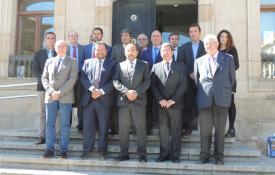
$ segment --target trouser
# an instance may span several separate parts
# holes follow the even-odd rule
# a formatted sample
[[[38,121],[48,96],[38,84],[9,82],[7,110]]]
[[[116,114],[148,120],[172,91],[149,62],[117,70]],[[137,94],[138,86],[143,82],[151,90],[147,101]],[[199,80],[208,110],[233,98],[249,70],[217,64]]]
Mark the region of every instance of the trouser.
[[[132,125],[132,121],[136,131],[137,137],[138,149],[137,151],[139,156],[146,156],[146,107],[144,106],[138,106],[133,104],[129,104],[128,106],[123,107],[119,107],[118,112],[119,110],[119,130],[121,154],[122,156],[126,156],[128,155],[129,141],[129,130]]]
[[[213,101],[212,107],[208,108],[199,109],[199,117],[200,129],[201,147],[201,151],[200,155],[202,159],[209,158],[210,156],[210,151],[212,140],[212,134],[213,126],[215,131],[214,151],[214,155],[216,159],[222,159],[224,156],[224,137],[227,114],[227,112],[228,108],[220,107],[216,106]]]

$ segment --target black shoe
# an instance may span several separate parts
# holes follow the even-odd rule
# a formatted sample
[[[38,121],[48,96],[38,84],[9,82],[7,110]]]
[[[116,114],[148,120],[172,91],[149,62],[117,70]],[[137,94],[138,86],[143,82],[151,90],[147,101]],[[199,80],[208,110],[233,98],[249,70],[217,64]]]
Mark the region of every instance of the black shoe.
[[[188,137],[192,135],[192,129],[188,128],[186,128],[183,134],[183,137]]]
[[[89,158],[89,156],[87,152],[83,152],[81,156],[79,157],[84,160]]]
[[[68,158],[66,157],[68,157],[66,152],[62,152],[61,154],[61,158],[66,159]]]
[[[224,165],[224,163],[223,159],[216,159],[215,162],[216,165]]]
[[[119,161],[124,161],[129,160],[129,155],[124,155],[126,156],[119,155],[117,159]]]
[[[235,129],[233,128],[234,129],[229,129],[226,135],[225,136],[226,138],[235,137],[236,133],[235,134]]]
[[[46,150],[44,154],[43,153],[43,158],[53,158],[54,156],[54,152],[50,151],[51,150]]]
[[[140,156],[139,158],[139,162],[147,162],[147,160],[146,156]]]
[[[79,132],[82,132],[83,130],[83,126],[79,124],[76,126],[76,127]]]
[[[209,158],[202,158],[198,160],[197,163],[200,164],[204,164],[209,163]]]
[[[44,144],[45,143],[45,139],[41,137],[34,143],[37,144]]]
[[[180,163],[180,159],[173,159],[173,161],[172,159],[173,163]]]
[[[157,157],[159,158],[155,159],[155,162],[162,162],[170,160],[166,157],[164,158],[162,157]]]

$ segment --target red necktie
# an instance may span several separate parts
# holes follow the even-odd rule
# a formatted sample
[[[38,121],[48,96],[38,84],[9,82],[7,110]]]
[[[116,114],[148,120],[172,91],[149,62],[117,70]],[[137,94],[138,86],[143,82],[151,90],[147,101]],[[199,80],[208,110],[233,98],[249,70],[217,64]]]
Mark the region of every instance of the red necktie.
[[[73,58],[77,59],[76,48],[76,46],[73,46]]]

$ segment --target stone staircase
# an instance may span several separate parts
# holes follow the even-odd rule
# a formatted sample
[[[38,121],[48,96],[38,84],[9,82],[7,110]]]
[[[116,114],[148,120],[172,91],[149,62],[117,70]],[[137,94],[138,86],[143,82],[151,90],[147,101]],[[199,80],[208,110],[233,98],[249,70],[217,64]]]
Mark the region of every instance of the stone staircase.
[[[57,151],[57,156],[52,159],[45,159],[41,157],[45,149],[45,145],[35,145],[36,135],[35,131],[29,130],[5,131],[0,131],[0,168],[5,168],[36,169],[35,174],[41,174],[36,171],[49,170],[60,171],[64,174],[68,172],[75,172],[83,174],[94,174],[94,172],[137,174],[188,174],[197,175],[221,174],[225,175],[230,174],[247,174],[252,175],[257,174],[262,174],[275,175],[275,160],[263,156],[260,151],[242,144],[232,138],[226,139],[225,150],[225,165],[221,166],[214,165],[212,159],[210,164],[205,164],[201,165],[196,163],[199,157],[200,147],[199,134],[195,132],[191,137],[182,139],[181,163],[174,163],[170,162],[158,163],[154,162],[154,158],[158,157],[159,149],[159,138],[155,135],[151,135],[147,137],[147,143],[148,162],[144,163],[138,162],[136,151],[136,136],[130,135],[130,161],[119,162],[115,160],[120,151],[118,143],[119,139],[118,135],[109,135],[109,142],[107,160],[99,160],[95,151],[93,151],[89,160],[81,160],[79,157],[82,151],[82,135],[73,129],[72,129],[70,138],[69,159],[61,159],[58,155],[58,145],[56,145]]]

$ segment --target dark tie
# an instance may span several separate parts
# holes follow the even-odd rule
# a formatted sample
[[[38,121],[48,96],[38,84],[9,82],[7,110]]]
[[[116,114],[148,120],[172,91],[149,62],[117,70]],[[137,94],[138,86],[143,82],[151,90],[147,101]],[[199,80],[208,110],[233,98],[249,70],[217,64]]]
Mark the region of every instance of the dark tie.
[[[169,74],[170,68],[170,63],[168,62],[166,62],[164,68],[165,79],[167,79]]]
[[[133,61],[130,61],[130,65],[128,71],[129,77],[131,81],[132,81],[134,73],[134,65]]]
[[[154,47],[156,48],[153,48],[153,64],[155,64],[158,52],[158,48]]]
[[[58,73],[60,71],[61,65],[60,67],[62,59],[63,58],[58,58],[58,61],[56,65],[55,66],[55,70],[54,68],[55,73]]]
[[[99,60],[96,67],[94,81],[94,86],[97,88],[99,88],[100,77],[101,73],[101,68],[102,62],[103,61]]]
[[[77,59],[76,47],[78,46],[73,46],[73,58]]]

